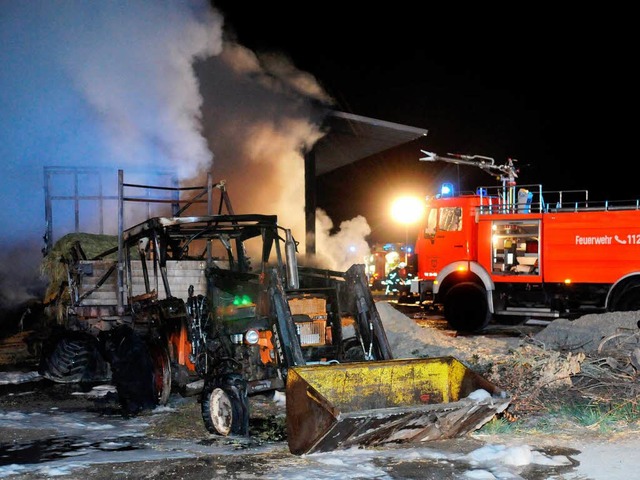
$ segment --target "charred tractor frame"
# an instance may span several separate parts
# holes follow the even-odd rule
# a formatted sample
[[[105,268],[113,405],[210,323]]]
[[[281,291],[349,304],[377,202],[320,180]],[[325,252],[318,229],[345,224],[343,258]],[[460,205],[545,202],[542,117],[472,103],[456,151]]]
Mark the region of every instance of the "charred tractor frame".
[[[287,439],[291,452],[297,454],[345,447],[452,437],[475,429],[509,406],[507,394],[451,357],[426,359],[394,359],[362,264],[354,264],[344,272],[299,266],[296,258],[297,244],[290,230],[279,226],[276,215],[234,214],[223,183],[207,185],[207,215],[181,215],[203,192],[180,209],[175,201],[172,216],[153,216],[124,229],[124,203],[137,198],[123,195],[126,187],[145,187],[123,182],[123,171],[119,171],[119,225],[116,245],[88,258],[80,241],[70,241],[61,258],[66,280],[46,304],[56,325],[43,351],[40,373],[57,382],[92,382],[108,380],[116,386],[123,411],[131,415],[167,402],[171,392],[199,395],[203,422],[209,432],[221,435],[248,435],[250,396],[286,391]],[[221,192],[218,213],[211,213],[212,191]],[[483,390],[486,395],[471,401],[476,390]],[[149,202],[147,194],[139,200]]]
[[[223,183],[214,186],[220,194],[219,212],[215,215],[152,217],[119,233],[118,246],[88,260],[79,241],[72,245],[65,260],[68,280],[65,293],[54,300],[55,310],[62,317],[45,350],[41,367],[43,375],[57,381],[90,381],[113,378],[123,408],[130,414],[167,402],[171,391],[202,393],[202,417],[209,432],[247,434],[249,417],[247,397],[256,394],[270,394],[285,387],[288,367],[307,364],[389,359],[393,357],[368,287],[363,265],[354,265],[346,272],[297,267],[296,243],[290,231],[278,225],[276,215],[235,215]],[[254,266],[246,250],[252,246],[260,261]]]

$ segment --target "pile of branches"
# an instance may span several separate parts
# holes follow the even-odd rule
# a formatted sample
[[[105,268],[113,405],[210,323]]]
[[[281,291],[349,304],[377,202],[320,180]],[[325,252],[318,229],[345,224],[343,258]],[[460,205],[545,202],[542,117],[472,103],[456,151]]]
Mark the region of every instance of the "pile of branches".
[[[516,418],[527,415],[544,413],[563,404],[574,403],[597,405],[619,405],[625,403],[635,403],[640,394],[640,333],[626,333],[609,336],[603,339],[595,352],[551,350],[529,338],[525,340],[522,346],[500,361],[492,365],[487,375],[490,380],[499,385],[511,394],[513,400],[509,410]]]

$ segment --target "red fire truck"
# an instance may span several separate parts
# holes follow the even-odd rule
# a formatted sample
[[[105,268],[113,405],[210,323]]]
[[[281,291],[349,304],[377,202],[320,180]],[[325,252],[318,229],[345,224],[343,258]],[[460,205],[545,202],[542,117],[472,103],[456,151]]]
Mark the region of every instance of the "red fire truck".
[[[587,191],[543,191],[541,185],[516,185],[517,171],[512,160],[499,166],[489,157],[461,155],[440,156],[424,151],[421,161],[440,161],[477,167],[501,179],[499,186],[481,187],[471,194],[460,194],[454,191],[451,184],[445,185],[439,194],[427,200],[425,223],[416,240],[417,276],[411,287],[424,305],[441,307],[450,326],[459,331],[477,332],[485,328],[492,319],[499,323],[515,323],[529,319],[575,318],[588,313],[640,310],[640,205],[638,201],[596,202],[589,200]]]

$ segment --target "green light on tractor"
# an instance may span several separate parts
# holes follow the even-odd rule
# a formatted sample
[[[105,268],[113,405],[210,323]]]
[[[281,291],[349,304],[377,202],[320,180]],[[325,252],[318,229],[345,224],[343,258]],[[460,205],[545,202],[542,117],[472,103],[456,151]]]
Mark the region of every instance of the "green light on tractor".
[[[233,305],[236,306],[244,306],[249,305],[253,303],[251,299],[248,295],[244,294],[246,295],[238,295],[234,297]]]

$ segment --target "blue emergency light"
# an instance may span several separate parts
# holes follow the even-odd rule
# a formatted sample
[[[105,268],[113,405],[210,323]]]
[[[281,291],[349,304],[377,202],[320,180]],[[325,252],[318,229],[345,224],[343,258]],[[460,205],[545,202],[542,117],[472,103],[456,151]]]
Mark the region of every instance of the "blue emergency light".
[[[450,197],[454,196],[454,188],[453,184],[449,182],[446,182],[441,185],[440,193],[440,197]]]

